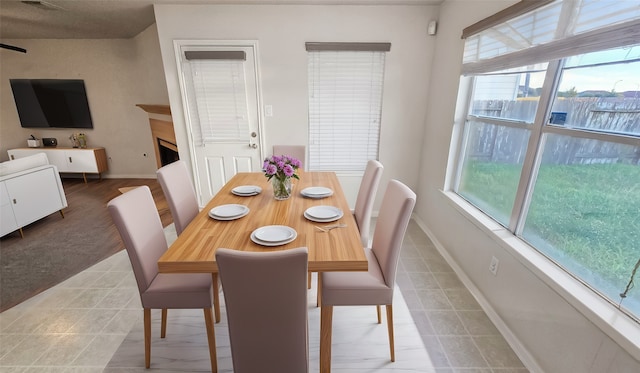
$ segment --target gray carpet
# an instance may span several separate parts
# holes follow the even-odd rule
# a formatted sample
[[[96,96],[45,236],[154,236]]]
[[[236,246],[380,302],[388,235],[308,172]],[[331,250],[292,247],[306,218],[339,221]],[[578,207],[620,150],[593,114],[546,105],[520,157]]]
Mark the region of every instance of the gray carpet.
[[[123,248],[119,235],[109,216],[106,205],[109,200],[120,194],[118,187],[156,183],[156,180],[136,179],[124,179],[90,180],[88,185],[77,179],[64,179],[63,185],[69,206],[64,209],[64,219],[59,213],[55,213],[23,228],[24,238],[17,231],[0,238],[0,312],[5,310],[65,280],[115,253]]]

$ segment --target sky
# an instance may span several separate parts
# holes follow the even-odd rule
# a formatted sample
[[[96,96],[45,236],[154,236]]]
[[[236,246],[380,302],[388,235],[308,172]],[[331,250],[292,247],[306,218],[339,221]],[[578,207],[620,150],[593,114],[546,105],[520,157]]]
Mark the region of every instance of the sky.
[[[622,92],[627,91],[640,91],[640,61],[632,63],[568,69],[564,71],[560,86],[558,91],[565,91],[570,90],[573,86],[579,92],[590,90],[598,90]],[[544,73],[535,73],[531,75],[530,87],[534,88],[538,88],[542,87],[544,77]]]

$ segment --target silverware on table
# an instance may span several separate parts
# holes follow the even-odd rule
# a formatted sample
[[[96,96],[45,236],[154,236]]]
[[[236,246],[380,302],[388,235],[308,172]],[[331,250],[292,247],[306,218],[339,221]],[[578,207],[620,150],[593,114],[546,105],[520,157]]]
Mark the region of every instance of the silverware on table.
[[[330,225],[322,227],[318,226],[314,226],[318,229],[324,232],[328,232],[332,230],[332,229],[348,227],[347,226],[346,224],[333,224],[335,225]]]

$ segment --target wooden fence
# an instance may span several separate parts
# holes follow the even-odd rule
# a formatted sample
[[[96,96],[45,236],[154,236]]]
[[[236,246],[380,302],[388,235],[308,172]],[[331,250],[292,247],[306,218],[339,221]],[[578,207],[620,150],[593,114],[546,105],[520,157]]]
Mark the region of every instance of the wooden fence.
[[[609,97],[603,98],[590,97],[586,98],[575,97],[556,100],[552,113],[566,113],[565,123],[556,123],[568,128],[585,129],[595,131],[622,134],[640,137],[640,98]],[[597,164],[622,163],[640,165],[640,146],[635,146],[555,135],[547,135],[542,162],[548,164]],[[501,163],[518,164],[523,162],[530,133],[525,129],[496,126],[479,122],[472,122],[469,128],[467,153],[471,159]],[[532,121],[536,112],[538,101],[530,100],[515,101],[499,100],[475,101],[472,113],[476,115]]]

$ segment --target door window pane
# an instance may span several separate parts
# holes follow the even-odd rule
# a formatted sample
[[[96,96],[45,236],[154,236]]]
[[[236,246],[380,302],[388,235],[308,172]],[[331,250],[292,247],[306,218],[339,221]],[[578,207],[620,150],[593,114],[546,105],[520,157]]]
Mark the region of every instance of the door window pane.
[[[508,226],[515,198],[530,131],[523,129],[501,126],[479,122],[468,122],[465,153],[458,192],[463,197],[503,225]]]
[[[620,300],[619,294],[624,290],[634,266],[640,256],[640,147],[588,139],[580,139],[567,136],[548,135],[523,232],[523,238],[568,271],[616,302]],[[622,305],[640,315],[640,292],[631,292]]]

